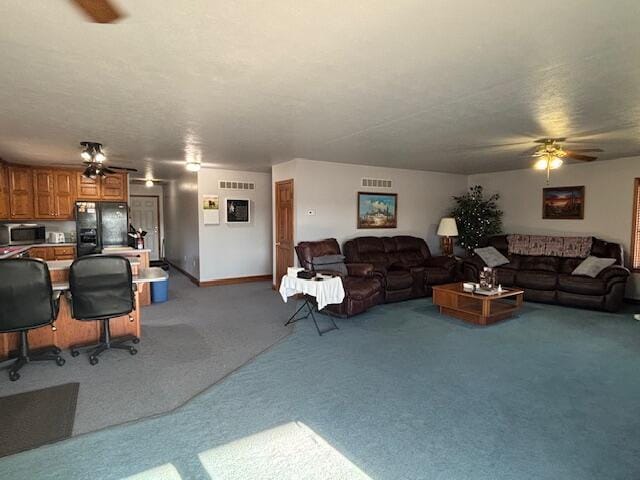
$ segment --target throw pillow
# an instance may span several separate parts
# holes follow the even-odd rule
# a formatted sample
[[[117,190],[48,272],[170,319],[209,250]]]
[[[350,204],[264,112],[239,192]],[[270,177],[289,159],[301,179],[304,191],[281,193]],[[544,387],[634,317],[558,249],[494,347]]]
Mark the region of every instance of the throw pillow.
[[[340,254],[338,255],[328,255],[317,257],[312,257],[312,265],[315,270],[325,270],[334,271],[343,275],[347,275],[348,271],[344,262],[345,256]]]
[[[509,263],[509,260],[496,249],[493,247],[486,247],[484,248],[476,248],[475,253],[484,261],[487,266],[492,268],[507,264]]]
[[[612,258],[603,258],[590,256],[580,263],[580,264],[572,273],[572,275],[583,275],[591,277],[596,278],[601,271],[614,264],[616,260]]]

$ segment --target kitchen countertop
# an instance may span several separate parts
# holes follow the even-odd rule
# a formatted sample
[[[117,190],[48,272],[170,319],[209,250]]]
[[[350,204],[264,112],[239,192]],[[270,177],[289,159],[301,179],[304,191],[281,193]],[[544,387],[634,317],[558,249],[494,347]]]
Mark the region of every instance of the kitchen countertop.
[[[46,261],[48,267],[50,271],[58,270],[62,270],[69,269],[74,260],[55,260],[51,261]],[[136,259],[129,259],[130,265],[139,265],[140,261]]]
[[[102,253],[105,254],[126,254],[145,253],[149,253],[152,251],[149,249],[135,249],[132,247],[122,246],[124,247],[109,247],[103,248]]]
[[[70,243],[41,243],[28,245],[16,246],[10,246],[0,247],[0,259],[10,258],[21,253],[26,251],[32,248],[55,247],[74,247],[77,245],[74,243]],[[7,253],[6,252],[7,250],[11,250]]]
[[[136,284],[150,283],[168,280],[168,273],[158,267],[151,267],[140,270],[138,275],[133,276],[133,283]],[[56,282],[52,284],[53,291],[63,291],[69,289],[69,282]]]

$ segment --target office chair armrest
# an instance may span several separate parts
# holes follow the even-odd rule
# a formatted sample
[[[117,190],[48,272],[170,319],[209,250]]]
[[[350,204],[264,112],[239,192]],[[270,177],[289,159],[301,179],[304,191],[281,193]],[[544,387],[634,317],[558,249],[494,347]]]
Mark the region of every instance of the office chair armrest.
[[[62,292],[62,291],[57,290],[59,291],[53,291],[52,296],[52,303],[54,314],[54,322],[58,315],[60,306],[60,299]]]

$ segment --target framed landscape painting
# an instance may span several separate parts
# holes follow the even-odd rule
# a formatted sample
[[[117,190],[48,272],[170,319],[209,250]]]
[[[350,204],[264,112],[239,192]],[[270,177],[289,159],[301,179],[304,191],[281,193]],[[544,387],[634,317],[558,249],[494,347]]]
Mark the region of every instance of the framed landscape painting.
[[[358,205],[357,228],[360,229],[383,228],[397,228],[397,194],[364,192],[358,192]]]
[[[584,219],[585,193],[585,186],[570,186],[568,187],[549,187],[543,189],[543,219],[569,219],[574,220]]]

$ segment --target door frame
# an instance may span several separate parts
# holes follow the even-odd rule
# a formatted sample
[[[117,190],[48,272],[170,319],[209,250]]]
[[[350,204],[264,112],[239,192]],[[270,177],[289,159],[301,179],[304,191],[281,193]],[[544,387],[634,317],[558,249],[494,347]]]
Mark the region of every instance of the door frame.
[[[292,204],[291,208],[292,212],[291,217],[291,232],[292,236],[291,241],[291,254],[290,263],[295,267],[295,201],[294,203],[295,195],[295,184],[293,178],[290,178],[274,182],[274,243],[273,247],[274,249],[274,276],[273,287],[275,291],[279,288],[281,278],[278,278],[278,248],[276,244],[278,236],[277,234],[278,224],[277,218],[278,214],[278,196],[277,192],[279,184],[290,183],[291,185],[291,192]]]
[[[148,198],[156,198],[157,212],[158,238],[158,251],[159,259],[162,259],[163,242],[164,230],[164,226],[161,222],[161,210],[160,195],[147,195],[129,194],[129,201],[130,203],[129,208],[131,208],[131,199],[135,197]],[[131,215],[129,215],[129,220],[131,220]],[[149,256],[151,261],[151,253]]]

